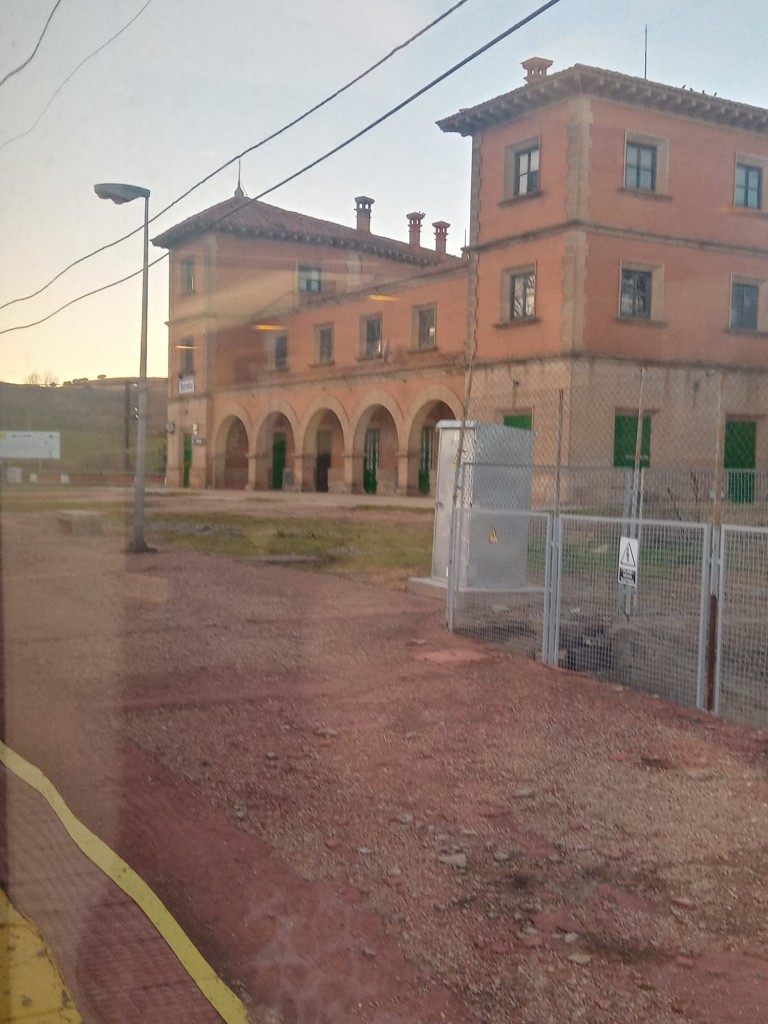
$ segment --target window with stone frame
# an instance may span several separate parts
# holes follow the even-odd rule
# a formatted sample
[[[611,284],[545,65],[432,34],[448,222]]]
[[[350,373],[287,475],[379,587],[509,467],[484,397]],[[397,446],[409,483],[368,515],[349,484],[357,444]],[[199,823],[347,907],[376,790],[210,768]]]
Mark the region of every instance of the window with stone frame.
[[[414,307],[413,324],[413,348],[421,350],[436,347],[436,308],[435,304]]]
[[[730,327],[734,329],[747,330],[759,330],[760,287],[757,283],[733,281],[731,289]]]
[[[182,338],[177,347],[179,351],[180,359],[180,366],[179,368],[181,376],[187,377],[194,375],[194,340],[191,336]]]
[[[653,278],[652,272],[647,270],[629,269],[623,268],[621,279],[620,316],[626,318],[634,318],[651,319],[652,288]]]
[[[322,271],[320,266],[301,264],[298,267],[298,289],[301,294],[310,295],[319,295],[322,291]]]
[[[506,199],[510,199],[537,194],[540,189],[540,142],[538,137],[510,145],[505,151],[504,188],[504,195]]]
[[[326,324],[315,327],[316,353],[316,361],[321,364],[331,364],[334,360],[334,328],[332,324]]]
[[[275,335],[274,344],[274,356],[273,361],[274,369],[279,371],[288,369],[288,338],[287,334]]]
[[[378,358],[381,354],[382,324],[382,316],[379,314],[372,316],[364,317],[361,322],[361,357],[368,359]]]
[[[536,273],[534,268],[507,272],[508,287],[504,312],[504,318],[511,322],[530,320],[535,318],[535,305]]]
[[[195,257],[187,257],[181,260],[180,269],[180,289],[182,295],[192,294],[195,290]]]
[[[734,204],[738,208],[762,210],[763,176],[763,167],[758,165],[744,162],[736,162]]]
[[[657,147],[628,140],[626,146],[625,173],[625,187],[628,189],[652,192],[656,190]]]

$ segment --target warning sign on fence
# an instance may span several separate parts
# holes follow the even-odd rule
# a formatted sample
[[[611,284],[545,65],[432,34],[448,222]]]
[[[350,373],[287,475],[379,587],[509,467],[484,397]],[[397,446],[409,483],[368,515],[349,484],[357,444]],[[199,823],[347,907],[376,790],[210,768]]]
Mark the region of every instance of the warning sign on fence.
[[[637,588],[639,555],[639,543],[637,539],[622,536],[620,540],[618,568],[618,582],[629,587]]]

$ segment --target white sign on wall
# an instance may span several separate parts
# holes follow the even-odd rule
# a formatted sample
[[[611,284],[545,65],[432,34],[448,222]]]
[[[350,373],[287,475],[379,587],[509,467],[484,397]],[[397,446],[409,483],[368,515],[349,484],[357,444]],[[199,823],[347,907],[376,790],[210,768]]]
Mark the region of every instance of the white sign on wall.
[[[618,567],[618,582],[629,587],[636,588],[638,580],[639,550],[639,543],[637,539],[622,536],[620,540]]]
[[[189,394],[195,392],[195,382],[194,375],[190,377],[184,377],[179,379],[179,394]]]
[[[0,459],[60,459],[60,432],[8,431],[0,431]]]

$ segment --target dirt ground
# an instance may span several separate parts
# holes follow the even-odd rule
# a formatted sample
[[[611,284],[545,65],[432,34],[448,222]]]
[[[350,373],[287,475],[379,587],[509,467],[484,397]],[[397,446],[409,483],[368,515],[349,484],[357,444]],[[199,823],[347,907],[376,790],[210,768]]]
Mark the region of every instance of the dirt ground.
[[[768,735],[449,636],[439,603],[423,597],[305,571],[167,549],[125,557],[120,534],[79,538],[62,532],[54,513],[2,513],[5,740],[52,778],[75,812],[144,876],[224,979],[243,997],[253,1021],[305,1024],[463,1022],[764,1024],[768,1005]],[[321,503],[296,502],[299,514],[330,514]]]

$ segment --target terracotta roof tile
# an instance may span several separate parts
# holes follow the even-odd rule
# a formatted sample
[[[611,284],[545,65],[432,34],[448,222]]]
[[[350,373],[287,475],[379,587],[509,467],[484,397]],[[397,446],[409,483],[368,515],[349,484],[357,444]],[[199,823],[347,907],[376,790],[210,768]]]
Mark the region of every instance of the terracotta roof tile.
[[[232,197],[190,217],[153,238],[153,244],[160,247],[172,249],[194,237],[211,230],[258,238],[304,242],[359,250],[424,266],[449,264],[461,261],[459,257],[438,253],[432,249],[411,246],[406,243],[267,204],[259,200]]]

